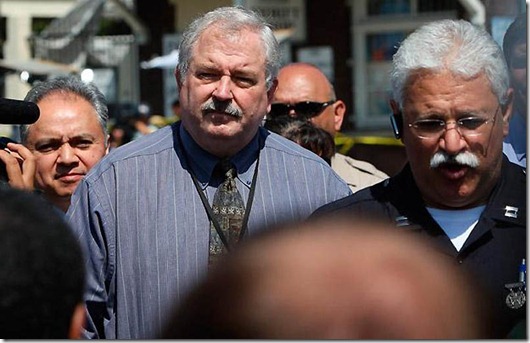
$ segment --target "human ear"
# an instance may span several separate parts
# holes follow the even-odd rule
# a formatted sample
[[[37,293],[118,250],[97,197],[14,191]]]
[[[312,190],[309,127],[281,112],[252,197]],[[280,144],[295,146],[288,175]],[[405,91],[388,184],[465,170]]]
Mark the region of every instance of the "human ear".
[[[334,114],[334,128],[336,132],[340,131],[343,121],[346,110],[346,106],[344,102],[342,100],[338,100],[333,104]]]

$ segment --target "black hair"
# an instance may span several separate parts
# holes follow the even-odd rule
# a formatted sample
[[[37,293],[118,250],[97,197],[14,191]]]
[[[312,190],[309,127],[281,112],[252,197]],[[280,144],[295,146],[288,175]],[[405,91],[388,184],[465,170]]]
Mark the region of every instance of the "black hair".
[[[264,125],[265,128],[295,142],[301,146],[313,152],[325,160],[329,164],[331,165],[331,159],[335,152],[335,145],[333,136],[323,129],[315,126],[309,120],[300,119],[286,115],[281,116],[275,116],[271,118],[267,118]]]
[[[527,21],[526,12],[525,12],[518,15],[510,25],[507,30],[504,36],[503,41],[503,50],[507,64],[510,66],[513,49],[514,46],[522,42],[526,42],[527,36]]]
[[[0,264],[0,334],[1,338],[31,339],[64,339],[68,337],[72,316],[76,306],[82,302],[85,276],[81,249],[73,233],[64,219],[64,215],[43,198],[33,193],[8,188],[0,190]]]

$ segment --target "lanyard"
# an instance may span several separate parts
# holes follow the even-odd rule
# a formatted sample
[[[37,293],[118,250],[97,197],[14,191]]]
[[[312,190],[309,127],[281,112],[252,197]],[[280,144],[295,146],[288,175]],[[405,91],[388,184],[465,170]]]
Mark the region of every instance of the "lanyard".
[[[202,189],[193,171],[180,136],[180,132],[177,133],[179,146],[180,146],[185,161],[188,168],[187,170],[191,177],[205,209],[209,219],[214,226],[223,244],[229,252],[230,251],[230,247],[226,238],[221,228],[219,223],[213,213],[213,211],[206,197],[205,193]],[[262,146],[262,140],[260,136],[259,141],[258,155],[248,198],[243,218],[242,227],[240,233],[239,240],[241,240],[245,234],[247,230],[248,223],[250,212],[252,206],[257,178],[260,157],[260,153]]]

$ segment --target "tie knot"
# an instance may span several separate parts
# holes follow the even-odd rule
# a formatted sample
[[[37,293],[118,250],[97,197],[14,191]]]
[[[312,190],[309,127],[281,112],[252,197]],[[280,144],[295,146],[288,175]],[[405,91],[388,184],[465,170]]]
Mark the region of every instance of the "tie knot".
[[[218,162],[214,169],[213,174],[215,178],[219,179],[224,180],[229,177],[233,178],[236,170],[234,164],[228,159],[223,159]]]

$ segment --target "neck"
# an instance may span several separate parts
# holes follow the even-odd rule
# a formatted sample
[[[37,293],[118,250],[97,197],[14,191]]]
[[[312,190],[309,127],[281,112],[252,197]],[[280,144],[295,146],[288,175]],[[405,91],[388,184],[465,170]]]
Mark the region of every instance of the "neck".
[[[242,150],[253,140],[257,133],[258,128],[252,133],[245,133],[244,135],[240,135],[228,137],[227,136],[211,137],[207,139],[203,139],[197,131],[198,138],[193,131],[188,130],[185,125],[183,127],[196,144],[204,150],[212,155],[221,159],[227,159],[232,157]]]

